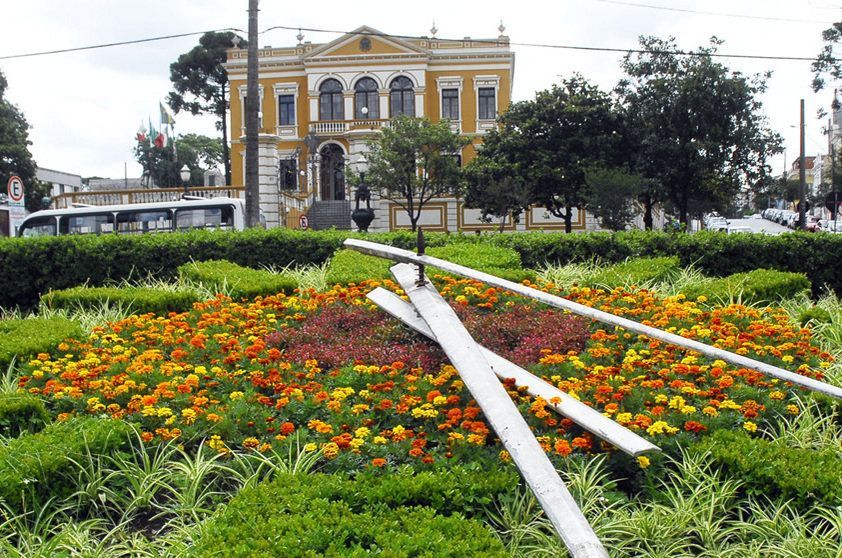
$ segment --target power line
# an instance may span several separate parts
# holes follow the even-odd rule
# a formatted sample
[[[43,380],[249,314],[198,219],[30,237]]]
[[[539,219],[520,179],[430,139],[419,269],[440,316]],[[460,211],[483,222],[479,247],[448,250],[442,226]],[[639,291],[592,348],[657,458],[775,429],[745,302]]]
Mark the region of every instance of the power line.
[[[0,56],[0,60],[14,59],[48,55],[98,49],[111,47],[144,43],[163,40],[186,37],[190,36],[203,34],[209,32],[236,31],[240,30],[230,28],[207,31],[200,31],[154,37],[125,41],[84,46],[53,50]]]
[[[725,12],[718,12],[680,8],[658,5],[634,2],[623,0],[595,0],[595,1],[604,3],[657,10],[715,16],[768,21],[777,21],[791,23],[819,23],[832,26],[833,22],[828,21],[777,17]]]
[[[714,53],[706,53],[678,50],[666,50],[600,47],[526,42],[510,42],[509,44],[516,46],[545,48],[602,52],[648,54],[665,54],[681,56],[700,56],[722,58],[791,61],[806,61],[811,62],[815,61],[815,57],[780,56]],[[299,27],[295,26],[274,26],[263,30],[261,34],[278,29],[284,30],[339,34],[352,34],[385,38],[392,38],[417,40],[422,39],[446,42],[463,42],[463,39],[453,39],[437,38],[433,39],[429,37],[409,35],[400,35],[385,33],[365,31],[348,31],[329,29]],[[472,42],[478,43],[497,44],[497,39],[468,39]]]
[[[526,42],[509,42],[514,46],[600,52],[646,54],[664,54],[680,56],[706,56],[714,58],[722,58],[782,61],[802,61],[813,62],[815,58],[811,57],[734,54],[720,53],[704,53],[689,51],[599,47],[589,46]],[[224,28],[214,30],[193,32],[161,36],[125,41],[19,54],[0,56],[0,60],[16,59],[121,46],[178,38],[203,34],[209,32],[236,31],[243,32],[235,28]],[[261,35],[273,30],[297,30],[322,33],[367,35],[376,37],[418,40],[425,39],[431,41],[431,37],[360,31],[356,32],[330,29],[308,28],[293,26],[275,26],[262,30]],[[498,44],[496,39],[470,39],[476,43]],[[434,40],[445,42],[462,42],[462,39],[454,39],[438,38]]]

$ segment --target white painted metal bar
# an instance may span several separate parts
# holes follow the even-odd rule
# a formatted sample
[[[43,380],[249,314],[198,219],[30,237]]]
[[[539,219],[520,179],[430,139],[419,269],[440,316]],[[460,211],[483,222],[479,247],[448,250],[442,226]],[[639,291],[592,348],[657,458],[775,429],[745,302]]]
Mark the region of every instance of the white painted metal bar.
[[[721,349],[599,310],[529,287],[437,258],[428,256],[420,256],[410,251],[367,241],[355,239],[345,239],[345,246],[363,253],[389,259],[398,262],[426,265],[436,267],[448,272],[470,278],[532,298],[546,304],[605,323],[624,328],[630,331],[695,351],[713,358],[720,359],[740,367],[752,369],[772,377],[789,382],[842,400],[842,388],[817,380],[753,359]]]
[[[495,375],[479,348],[453,310],[429,282],[416,286],[417,273],[412,266],[392,266],[392,273],[407,294],[420,315],[434,333],[443,350],[458,371],[463,381],[523,476],[574,558],[609,558],[607,553],[513,402]]]
[[[645,452],[660,451],[659,447],[586,405],[546,381],[484,347],[479,346],[480,350],[499,379],[513,378],[517,386],[524,387],[531,396],[543,398],[549,407],[600,438],[607,441],[629,455],[636,456]],[[378,287],[366,296],[383,310],[417,332],[436,342],[436,337],[425,321],[418,315],[413,307],[391,291]]]

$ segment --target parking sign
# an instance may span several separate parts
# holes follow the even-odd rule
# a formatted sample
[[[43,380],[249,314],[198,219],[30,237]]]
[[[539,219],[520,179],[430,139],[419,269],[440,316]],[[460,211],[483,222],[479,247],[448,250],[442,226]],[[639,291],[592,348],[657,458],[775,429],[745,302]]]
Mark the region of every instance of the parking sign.
[[[24,185],[22,179],[16,175],[12,175],[9,180],[7,186],[8,197],[9,197],[11,203],[23,205],[24,201]]]

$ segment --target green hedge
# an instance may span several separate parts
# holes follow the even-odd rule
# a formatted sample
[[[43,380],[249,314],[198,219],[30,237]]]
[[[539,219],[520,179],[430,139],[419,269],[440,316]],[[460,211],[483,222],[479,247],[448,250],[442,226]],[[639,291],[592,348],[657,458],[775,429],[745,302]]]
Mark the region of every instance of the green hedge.
[[[7,320],[0,320],[0,368],[6,368],[14,357],[21,361],[42,353],[50,352],[62,341],[68,338],[75,338],[83,335],[81,327],[73,321],[59,317],[53,318],[31,318]]]
[[[119,305],[140,314],[148,313],[163,314],[170,312],[182,312],[192,308],[193,303],[198,301],[199,297],[196,292],[187,290],[169,291],[143,287],[91,287],[82,286],[52,291],[41,297],[42,303],[49,308],[74,310],[81,308],[97,308],[106,305]]]
[[[426,254],[470,267],[507,279],[519,282],[525,279],[535,280],[536,275],[535,271],[522,269],[519,254],[512,249],[488,244],[461,242],[456,242],[443,246],[434,246],[427,249]],[[336,252],[329,263],[326,280],[329,285],[359,283],[366,279],[381,279],[390,278],[389,267],[393,264],[389,260],[362,254],[353,250],[343,249]]]
[[[0,394],[0,436],[15,437],[25,433],[34,433],[40,431],[51,420],[42,401],[37,397],[23,393]]]
[[[97,286],[133,277],[151,276],[166,279],[174,277],[179,266],[192,261],[223,259],[249,267],[273,266],[282,267],[291,264],[322,264],[339,248],[346,237],[353,236],[406,248],[415,247],[415,235],[404,232],[361,235],[338,231],[294,231],[285,229],[232,232],[201,230],[161,235],[85,235],[45,238],[0,239],[0,307],[29,309],[37,305],[41,293],[86,284]],[[609,263],[620,262],[632,257],[678,256],[682,267],[693,265],[708,275],[719,277],[762,268],[805,273],[817,294],[826,285],[842,295],[842,274],[836,273],[838,254],[842,253],[842,236],[823,233],[789,233],[777,236],[749,234],[731,235],[704,232],[695,234],[675,234],[656,232],[631,231],[616,233],[560,234],[534,233],[501,234],[480,236],[436,233],[426,235],[429,247],[457,242],[467,244],[487,244],[509,247],[519,252],[524,267],[536,269],[547,263],[558,264],[599,260]]]
[[[753,438],[741,431],[720,430],[696,443],[695,450],[710,452],[715,463],[739,479],[748,494],[789,499],[802,510],[808,510],[818,502],[834,507],[842,505],[842,460],[835,450],[819,451],[789,447],[759,438]]]
[[[218,556],[221,548],[230,557],[282,556],[291,557],[339,556],[444,557],[507,556],[502,544],[477,518],[489,504],[516,484],[518,479],[509,471],[470,471],[457,467],[446,472],[398,473],[382,476],[362,475],[352,480],[343,475],[280,475],[271,482],[244,489],[223,509],[208,522],[190,552],[191,556],[204,557]]]
[[[127,445],[134,430],[129,424],[118,420],[85,417],[51,424],[37,434],[27,434],[13,440],[6,446],[0,446],[0,499],[15,511],[33,510],[32,500],[43,501],[53,497],[61,499],[68,496],[77,488],[74,483],[74,462],[83,462],[90,455],[108,455]]]
[[[217,293],[222,292],[228,293],[233,299],[250,298],[273,295],[283,292],[289,294],[298,286],[295,279],[284,274],[244,267],[225,260],[216,260],[212,261],[194,262],[178,267],[181,277],[201,284]]]
[[[695,299],[703,295],[712,300],[727,300],[731,297],[740,296],[744,303],[773,302],[792,297],[801,292],[810,291],[811,285],[807,277],[802,274],[769,270],[759,269],[750,272],[734,274],[724,278],[712,279],[699,284],[687,287],[682,291],[688,299]]]
[[[622,263],[610,266],[598,272],[589,278],[586,283],[591,286],[605,286],[610,288],[631,285],[641,286],[665,280],[678,271],[679,265],[679,257],[672,256],[670,257],[644,258],[631,259]]]

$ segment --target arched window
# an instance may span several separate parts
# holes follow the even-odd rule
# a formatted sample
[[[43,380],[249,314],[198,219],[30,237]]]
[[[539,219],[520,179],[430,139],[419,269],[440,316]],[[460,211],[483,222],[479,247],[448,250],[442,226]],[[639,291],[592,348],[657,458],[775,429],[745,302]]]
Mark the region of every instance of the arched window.
[[[364,77],[357,82],[355,86],[355,119],[379,119],[379,101],[377,83],[372,78]],[[367,108],[367,113],[363,114],[363,107]]]
[[[344,103],[341,84],[336,79],[328,79],[321,84],[320,89],[320,120],[327,121],[344,120]]]
[[[415,116],[415,99],[413,87],[411,80],[404,76],[399,76],[392,81],[390,87],[390,111],[392,117],[399,115]]]

